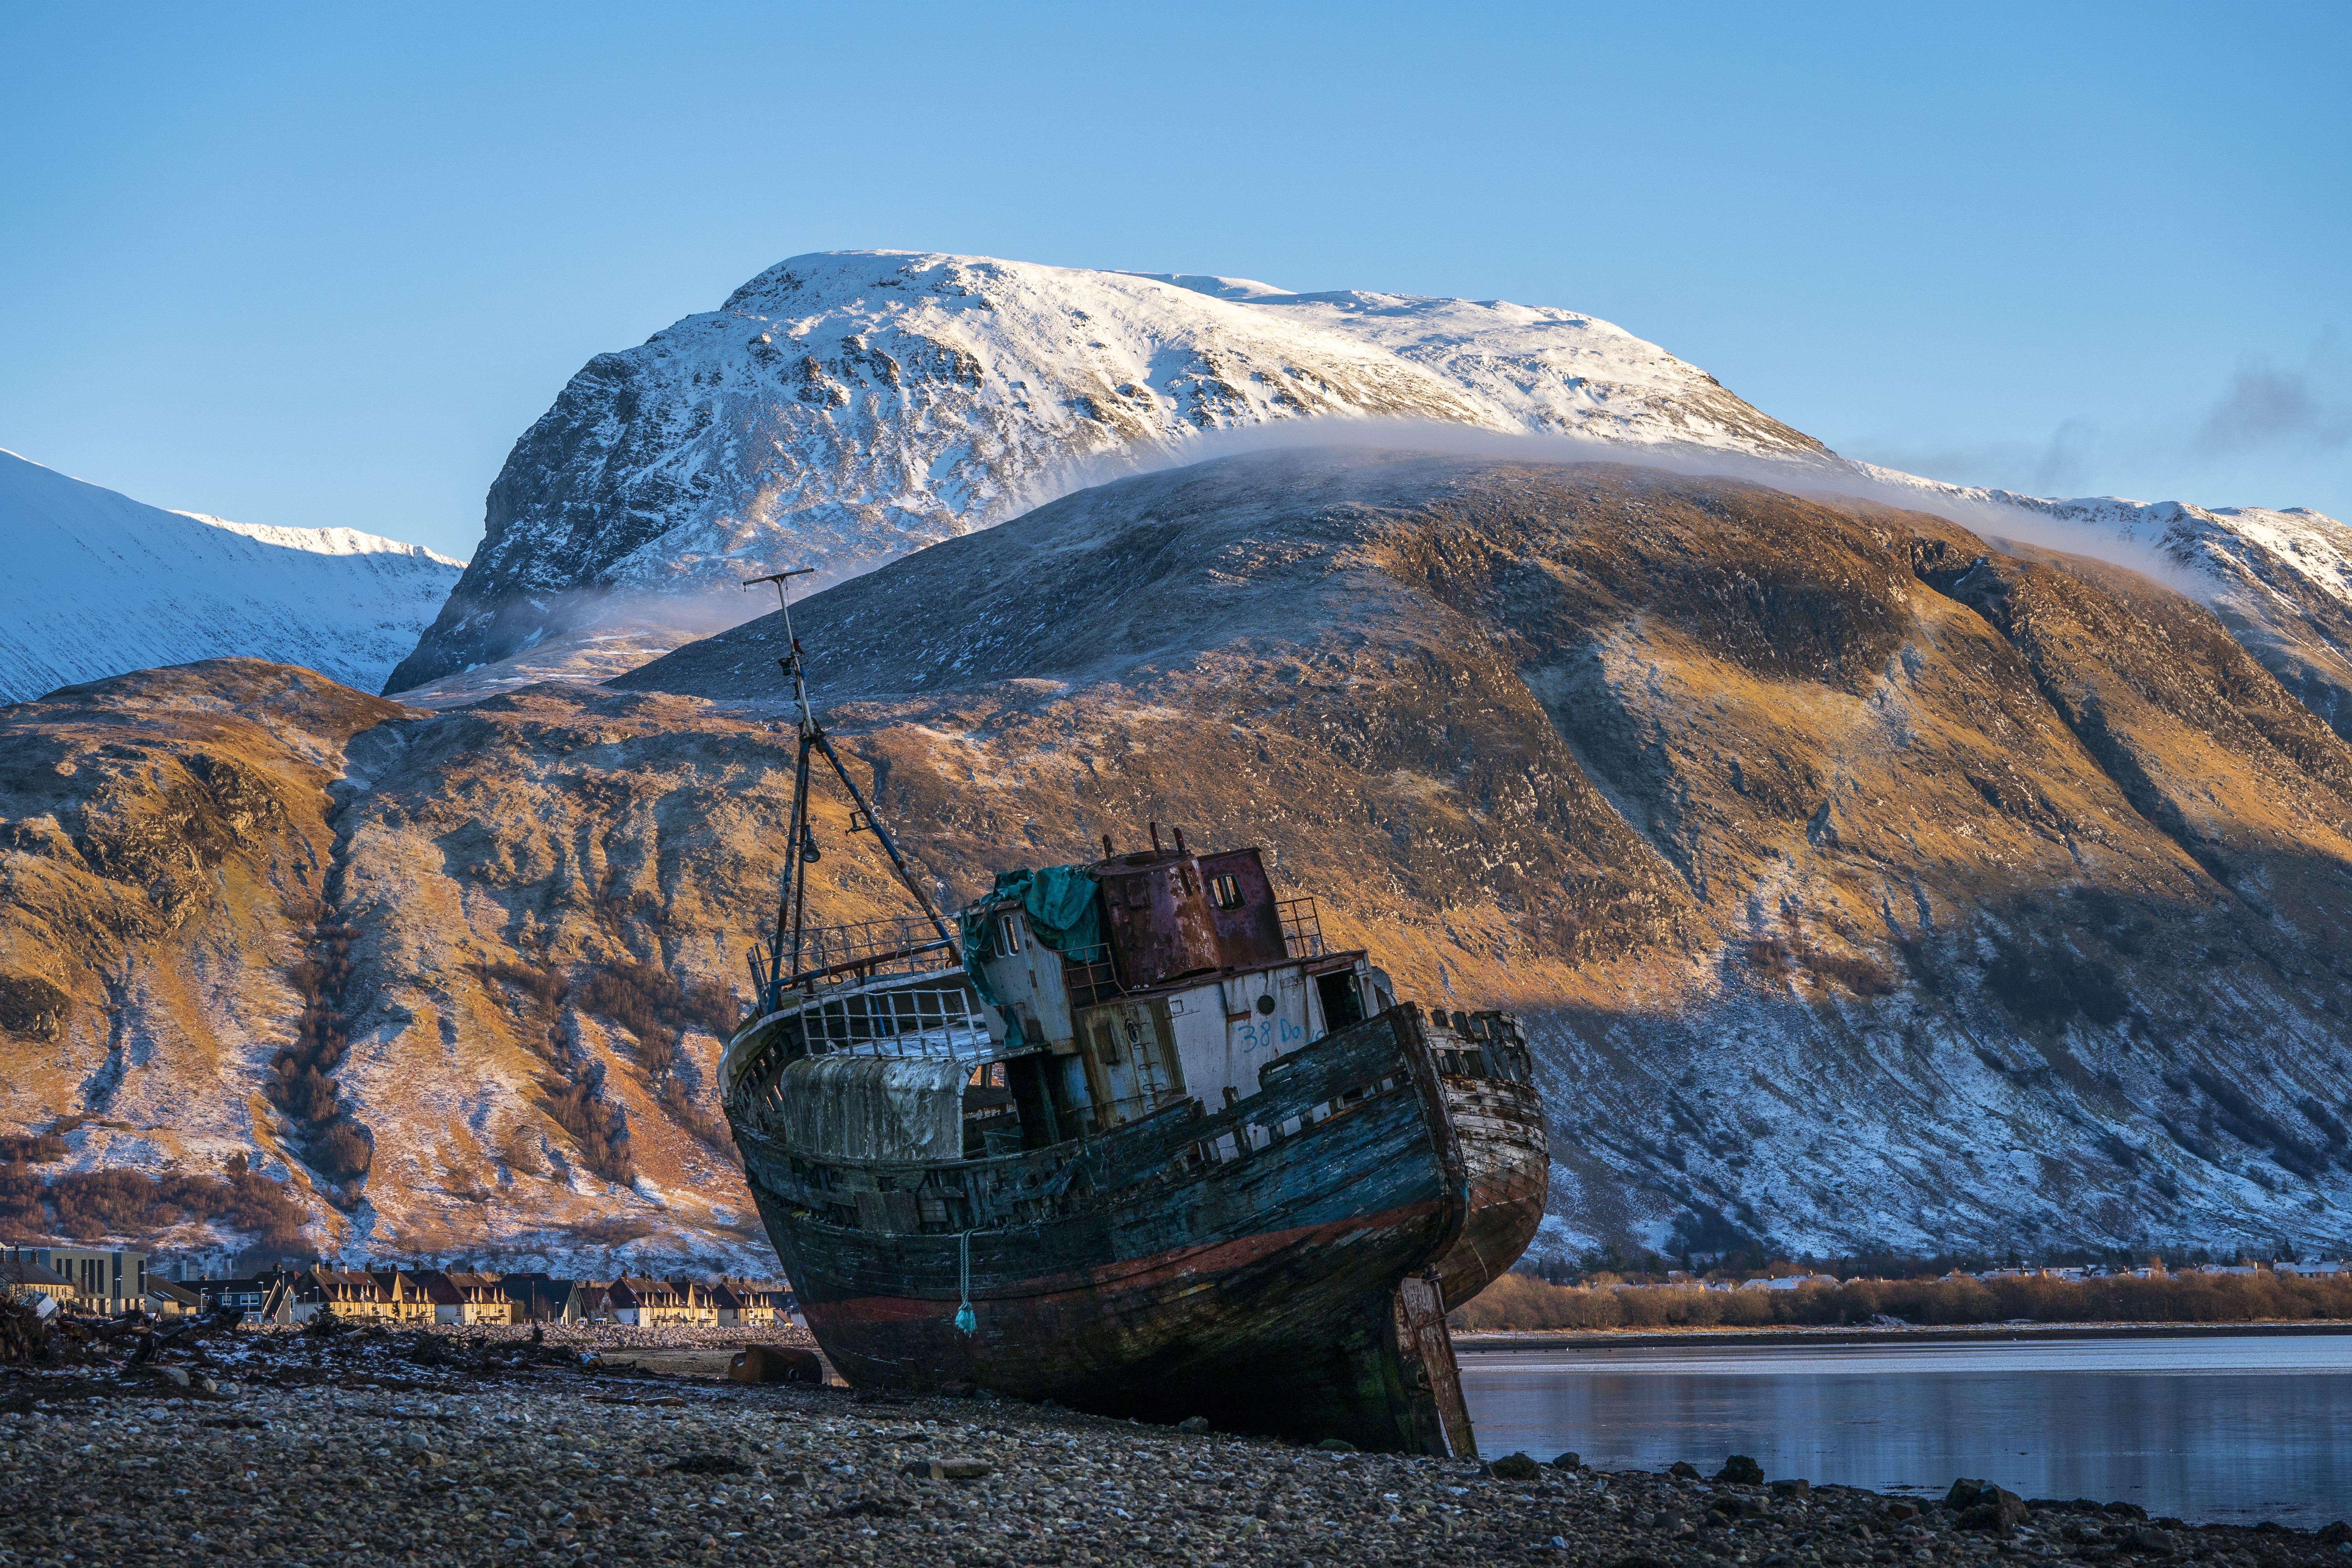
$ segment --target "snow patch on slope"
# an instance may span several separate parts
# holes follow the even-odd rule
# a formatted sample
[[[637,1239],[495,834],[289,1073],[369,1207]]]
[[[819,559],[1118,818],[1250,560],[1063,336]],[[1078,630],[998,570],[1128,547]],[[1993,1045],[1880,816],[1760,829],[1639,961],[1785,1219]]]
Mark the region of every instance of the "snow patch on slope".
[[[229,655],[247,655],[310,668],[353,687],[374,689],[433,618],[464,566],[428,549],[343,528],[307,529],[247,524],[152,507],[0,449],[0,540],[5,540],[9,568],[0,578],[0,701],[24,701],[58,688],[138,669]]]

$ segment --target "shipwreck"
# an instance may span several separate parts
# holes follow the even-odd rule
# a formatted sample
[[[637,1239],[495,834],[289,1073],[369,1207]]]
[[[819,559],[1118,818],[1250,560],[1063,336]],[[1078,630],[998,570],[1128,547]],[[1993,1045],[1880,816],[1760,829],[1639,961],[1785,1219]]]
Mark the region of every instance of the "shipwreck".
[[[1255,847],[1196,852],[1181,835],[1085,863],[1010,871],[951,919],[932,903],[812,713],[798,641],[783,663],[799,711],[800,748],[784,879],[772,940],[749,956],[759,1000],[723,1051],[719,1085],[752,1194],[819,1346],[852,1384],[914,1391],[970,1385],[1099,1413],[1442,1455],[1475,1454],[1444,1315],[1518,1259],[1542,1216],[1549,1161],[1528,1044],[1508,1014],[1427,1011],[1402,999],[1365,951],[1327,951],[1312,897],[1279,897]],[[808,807],[820,764],[836,779],[908,895],[906,917],[849,925],[810,923],[806,867],[820,855]]]

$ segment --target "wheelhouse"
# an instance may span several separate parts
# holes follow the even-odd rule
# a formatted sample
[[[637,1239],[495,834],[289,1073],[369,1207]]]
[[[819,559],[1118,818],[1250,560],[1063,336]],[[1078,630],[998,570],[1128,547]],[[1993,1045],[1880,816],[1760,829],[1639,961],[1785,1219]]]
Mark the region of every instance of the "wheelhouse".
[[[1018,885],[973,902],[958,918],[963,939],[951,949],[913,920],[817,929],[803,938],[810,968],[771,1012],[736,1037],[720,1067],[721,1091],[777,1112],[791,1087],[783,1069],[804,1058],[857,1058],[962,1066],[963,1157],[1007,1154],[1099,1135],[1192,1097],[1213,1108],[1255,1094],[1261,1070],[1286,1055],[1394,1005],[1392,985],[1360,950],[1327,952],[1312,897],[1277,898],[1255,847],[1198,857],[1180,848],[1124,855],[1059,871],[1085,877],[1090,918],[1052,928]]]

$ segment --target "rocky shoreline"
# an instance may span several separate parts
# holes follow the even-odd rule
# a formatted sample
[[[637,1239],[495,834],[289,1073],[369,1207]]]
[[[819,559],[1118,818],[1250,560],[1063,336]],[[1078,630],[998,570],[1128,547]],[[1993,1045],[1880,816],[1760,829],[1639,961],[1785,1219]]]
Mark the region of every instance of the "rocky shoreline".
[[[908,1397],[803,1384],[751,1384],[642,1370],[671,1354],[704,1356],[772,1333],[517,1330],[313,1333],[209,1328],[161,1344],[121,1339],[69,1364],[6,1369],[0,1387],[0,1566],[32,1568],[142,1562],[556,1563],[588,1558],[806,1563],[1095,1564],[1150,1558],[1266,1564],[1535,1561],[1623,1568],[1647,1564],[1969,1563],[2006,1557],[2261,1564],[2352,1561],[2352,1529],[2193,1528],[2123,1505],[2034,1501],[1960,1489],[1948,1505],[1725,1472],[1610,1473],[1510,1455],[1486,1464],[1352,1453],[1100,1418],[987,1397]]]

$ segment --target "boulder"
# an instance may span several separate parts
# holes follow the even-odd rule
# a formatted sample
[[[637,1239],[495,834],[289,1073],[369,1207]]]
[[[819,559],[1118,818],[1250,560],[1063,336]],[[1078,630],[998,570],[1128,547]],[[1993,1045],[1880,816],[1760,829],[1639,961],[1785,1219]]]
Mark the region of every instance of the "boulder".
[[[1556,1456],[1550,1462],[1553,1468],[1564,1470],[1575,1471],[1582,1468],[1580,1457],[1576,1451],[1566,1451]]]
[[[1529,1456],[1523,1452],[1515,1452],[1497,1458],[1491,1462],[1488,1472],[1497,1479],[1517,1481],[1533,1480],[1539,1475],[1541,1467]]]
[[[1697,1468],[1687,1461],[1678,1461],[1669,1468],[1667,1474],[1677,1479],[1701,1479],[1701,1474]]]
[[[1734,1454],[1728,1457],[1725,1465],[1714,1479],[1718,1483],[1738,1485],[1761,1485],[1764,1480],[1764,1473],[1756,1460],[1747,1456]]]
[[[734,1381],[756,1384],[822,1384],[824,1380],[823,1363],[815,1352],[801,1348],[754,1344],[746,1346],[729,1362],[728,1376]]]
[[[1962,1510],[1958,1522],[1962,1528],[1991,1531],[2006,1539],[2029,1517],[2029,1511],[2022,1499],[2014,1493],[1995,1485],[1980,1489],[1976,1502]]]

